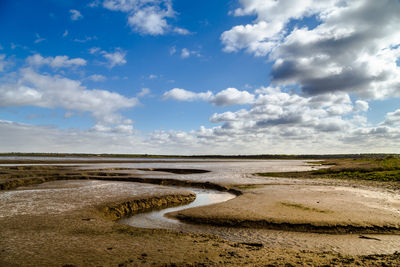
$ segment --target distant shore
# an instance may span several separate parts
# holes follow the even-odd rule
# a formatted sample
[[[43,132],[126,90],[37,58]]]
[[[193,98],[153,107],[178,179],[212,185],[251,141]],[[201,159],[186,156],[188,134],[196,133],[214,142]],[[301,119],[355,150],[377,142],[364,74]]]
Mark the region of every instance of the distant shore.
[[[178,158],[201,159],[342,159],[346,158],[348,159],[371,158],[371,159],[375,158],[379,159],[389,157],[389,156],[400,157],[400,154],[396,153],[371,153],[349,154],[301,154],[297,155],[285,154],[269,154],[247,155],[170,155],[136,154],[111,154],[103,153],[99,154],[93,153],[49,153],[35,152],[31,153],[13,152],[7,152],[5,153],[0,153],[0,157],[58,157],[62,158],[73,157],[106,158],[153,158],[157,159],[168,158]]]

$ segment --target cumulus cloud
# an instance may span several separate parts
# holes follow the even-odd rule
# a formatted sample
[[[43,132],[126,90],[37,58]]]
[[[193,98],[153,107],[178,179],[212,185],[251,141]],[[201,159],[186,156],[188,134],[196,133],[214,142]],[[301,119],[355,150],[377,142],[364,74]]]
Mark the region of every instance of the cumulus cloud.
[[[368,102],[362,100],[358,100],[354,103],[356,104],[355,106],[355,110],[357,111],[361,111],[365,112],[368,111],[369,107],[369,106]]]
[[[111,68],[115,67],[113,66],[118,66],[126,64],[127,62],[125,58],[126,56],[126,52],[120,49],[116,50],[118,51],[108,53],[108,52],[103,51],[102,54],[104,58],[108,61],[110,69]]]
[[[397,111],[387,113],[386,115],[386,119],[385,120],[382,124],[383,125],[387,125],[389,126],[396,125],[400,124],[400,109],[395,110]]]
[[[209,100],[212,96],[212,92],[209,91],[201,93],[196,93],[183,89],[179,88],[175,88],[169,91],[168,91],[163,94],[163,98],[164,100],[168,99],[172,99],[180,101],[186,101],[205,100]]]
[[[39,66],[47,65],[53,68],[67,68],[75,66],[85,66],[87,62],[87,61],[81,58],[71,58],[71,59],[67,56],[45,57],[44,57],[39,54],[36,54],[32,56],[29,56],[26,60],[29,65],[34,66],[41,67]]]
[[[349,94],[343,93],[330,93],[312,96],[302,96],[277,87],[263,87],[256,90],[248,100],[250,107],[234,111],[226,111],[222,113],[215,113],[210,116],[209,121],[217,125],[209,128],[202,126],[197,130],[185,132],[179,131],[157,131],[152,134],[151,141],[157,142],[161,147],[188,146],[193,151],[202,151],[202,153],[233,153],[237,155],[238,151],[251,154],[262,153],[287,153],[320,154],[322,150],[325,153],[365,153],[382,152],[393,153],[400,150],[400,145],[396,145],[400,138],[400,109],[387,114],[385,122],[376,127],[370,125],[366,117],[359,115],[359,111],[367,111],[368,103],[362,100],[351,98]],[[171,90],[166,93],[169,97],[183,101],[205,100],[211,103],[217,96],[213,94],[202,98],[196,93],[184,90]],[[233,100],[226,103],[238,103]],[[229,90],[220,91],[225,93]],[[236,94],[238,90],[233,90]]]
[[[188,58],[189,57],[191,53],[190,52],[187,48],[183,48],[181,52],[181,58]]]
[[[181,51],[180,57],[183,58],[187,58],[191,56],[195,56],[200,57],[201,55],[199,51],[192,50],[186,49],[188,48],[183,48]]]
[[[119,112],[119,110],[136,106],[139,101],[135,98],[127,98],[117,93],[104,90],[93,89],[89,90],[78,81],[58,76],[42,75],[29,68],[20,69],[17,81],[7,83],[0,85],[0,107],[15,106],[25,106],[25,105],[49,108],[54,108],[58,107],[81,112],[89,112],[98,124],[108,124],[112,125],[124,123],[124,119]]]
[[[171,0],[105,0],[103,3],[103,7],[110,10],[128,13],[128,24],[133,30],[142,34],[157,35],[162,35],[170,31],[180,34],[186,35],[190,31],[178,27],[172,28],[168,22],[168,19],[175,17],[175,12],[173,9]]]
[[[375,1],[361,0],[311,1],[240,0],[241,7],[232,12],[236,16],[256,15],[256,20],[249,24],[236,26],[220,35],[226,52],[236,52],[242,49],[257,56],[267,56],[273,63],[271,78],[273,83],[281,85],[299,85],[303,92],[309,95],[324,94],[330,92],[337,92],[354,93],[365,99],[377,99],[392,96],[400,96],[400,68],[396,63],[400,55],[400,33],[397,29],[400,22],[400,2],[391,0]],[[290,23],[305,18],[316,19],[317,26],[313,28],[302,26],[291,28]]]
[[[254,95],[253,95],[246,91],[240,91],[235,88],[228,88],[216,94],[210,102],[216,105],[217,106],[225,106],[239,104],[248,104],[253,103],[254,99]]]
[[[74,21],[79,20],[83,18],[83,16],[80,12],[80,11],[73,9],[71,9],[70,11],[69,9],[71,21],[72,20]]]
[[[219,92],[215,95],[210,91],[197,93],[183,89],[177,88],[172,89],[172,90],[165,92],[163,96],[164,100],[168,99],[172,99],[180,101],[191,101],[200,100],[207,101],[217,106],[240,105],[253,103],[254,99],[254,95],[253,95],[246,91],[240,91],[235,88],[228,88]]]
[[[107,61],[107,66],[110,68],[123,65],[127,63],[126,56],[126,51],[125,51],[120,48],[116,48],[114,52],[109,52],[102,50],[98,47],[93,47],[89,49],[89,53],[94,54],[99,54],[103,56]]]

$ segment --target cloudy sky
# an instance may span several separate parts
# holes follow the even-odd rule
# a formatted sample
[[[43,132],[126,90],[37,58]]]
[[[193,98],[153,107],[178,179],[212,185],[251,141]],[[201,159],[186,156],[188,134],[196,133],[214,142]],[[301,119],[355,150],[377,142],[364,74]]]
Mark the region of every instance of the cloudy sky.
[[[307,0],[89,0],[2,0],[0,4],[0,152],[73,152],[98,153],[199,154],[304,154],[400,152],[400,0],[333,0],[329,1]]]

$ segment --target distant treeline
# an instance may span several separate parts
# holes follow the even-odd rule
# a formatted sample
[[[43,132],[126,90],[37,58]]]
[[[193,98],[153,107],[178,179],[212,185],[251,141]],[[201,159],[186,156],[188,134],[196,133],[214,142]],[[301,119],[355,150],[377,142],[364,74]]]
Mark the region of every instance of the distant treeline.
[[[367,158],[371,159],[372,158],[380,159],[390,157],[400,157],[400,154],[387,154],[383,153],[363,154],[343,154],[307,155],[296,155],[274,154],[246,155],[176,155],[160,155],[138,154],[96,154],[74,153],[16,153],[0,153],[0,156],[30,157],[80,157],[99,158],[103,157],[112,158],[174,158],[209,159],[341,159],[348,158],[352,159]]]

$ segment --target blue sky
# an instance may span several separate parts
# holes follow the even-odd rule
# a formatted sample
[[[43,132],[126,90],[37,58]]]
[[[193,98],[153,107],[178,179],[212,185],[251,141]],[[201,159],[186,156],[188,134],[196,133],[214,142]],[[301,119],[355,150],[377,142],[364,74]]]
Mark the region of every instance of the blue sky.
[[[400,2],[393,0],[372,2],[367,0],[347,1],[240,0],[220,1],[154,0],[104,0],[100,1],[48,0],[38,1],[8,0],[0,2],[0,151],[5,152],[66,152],[111,153],[200,154],[272,154],[400,152],[400,68],[398,62],[400,54],[400,35],[397,27],[400,23]]]

